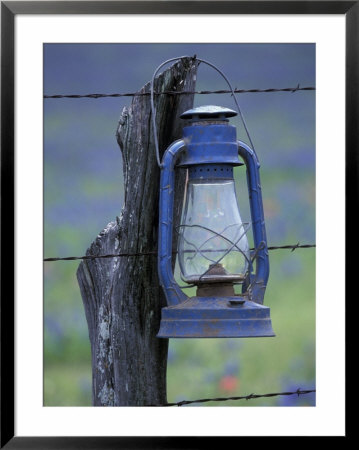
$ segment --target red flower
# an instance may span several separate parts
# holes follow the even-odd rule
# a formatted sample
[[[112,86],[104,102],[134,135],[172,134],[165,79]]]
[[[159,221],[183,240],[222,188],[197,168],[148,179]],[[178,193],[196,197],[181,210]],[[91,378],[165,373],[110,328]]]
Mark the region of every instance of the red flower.
[[[235,376],[231,375],[227,375],[227,376],[222,377],[219,383],[219,387],[221,391],[232,392],[238,389],[239,387],[239,381]]]

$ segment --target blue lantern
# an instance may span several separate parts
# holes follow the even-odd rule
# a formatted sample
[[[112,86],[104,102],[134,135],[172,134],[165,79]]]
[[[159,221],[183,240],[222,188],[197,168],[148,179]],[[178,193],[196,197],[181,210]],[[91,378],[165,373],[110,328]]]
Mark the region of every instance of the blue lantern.
[[[161,167],[158,266],[160,283],[165,293],[168,306],[162,309],[160,329],[157,336],[161,338],[210,338],[255,337],[274,336],[270,316],[270,309],[262,304],[269,274],[269,265],[259,172],[259,164],[255,152],[247,145],[237,140],[235,127],[229,124],[229,118],[238,114],[233,110],[215,106],[204,106],[188,110],[180,116],[190,124],[183,129],[183,138],[170,145],[164,155]],[[174,192],[174,170],[176,166],[186,169],[188,173],[184,205],[181,223],[178,229],[178,259],[182,280],[189,286],[197,286],[196,296],[188,297],[175,280],[172,270],[172,227]],[[233,167],[243,165],[243,161],[246,166],[254,246],[254,250],[250,250],[247,237],[248,225],[242,222],[236,198]],[[242,284],[242,294],[235,294],[234,284]]]

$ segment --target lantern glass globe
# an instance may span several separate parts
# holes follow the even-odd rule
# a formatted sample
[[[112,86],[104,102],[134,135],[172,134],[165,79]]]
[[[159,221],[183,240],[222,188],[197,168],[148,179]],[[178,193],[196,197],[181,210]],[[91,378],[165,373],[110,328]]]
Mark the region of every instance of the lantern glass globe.
[[[187,185],[186,198],[179,230],[178,252],[181,277],[185,282],[194,284],[216,282],[244,282],[250,259],[250,252],[246,232],[248,225],[242,222],[236,196],[234,178],[227,179],[199,179],[189,180]]]

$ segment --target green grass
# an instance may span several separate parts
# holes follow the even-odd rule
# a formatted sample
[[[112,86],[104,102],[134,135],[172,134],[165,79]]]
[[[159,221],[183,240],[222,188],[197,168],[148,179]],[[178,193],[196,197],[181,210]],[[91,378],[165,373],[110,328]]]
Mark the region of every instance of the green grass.
[[[47,364],[44,373],[44,406],[91,406],[91,373],[89,364]]]

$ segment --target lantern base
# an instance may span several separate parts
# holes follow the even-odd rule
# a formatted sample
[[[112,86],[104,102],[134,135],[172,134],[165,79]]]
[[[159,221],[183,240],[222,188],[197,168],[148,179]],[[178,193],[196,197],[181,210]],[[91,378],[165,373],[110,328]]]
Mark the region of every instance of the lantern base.
[[[251,337],[268,337],[275,336],[272,327],[270,316],[270,308],[245,299],[245,298],[237,296],[220,298],[212,297],[193,297],[188,299],[177,305],[163,308],[160,329],[156,337],[163,338],[228,338]]]

